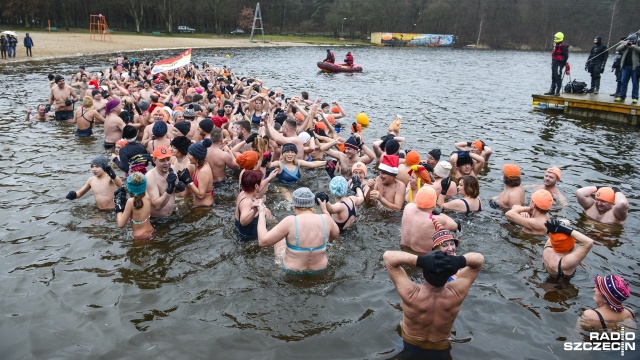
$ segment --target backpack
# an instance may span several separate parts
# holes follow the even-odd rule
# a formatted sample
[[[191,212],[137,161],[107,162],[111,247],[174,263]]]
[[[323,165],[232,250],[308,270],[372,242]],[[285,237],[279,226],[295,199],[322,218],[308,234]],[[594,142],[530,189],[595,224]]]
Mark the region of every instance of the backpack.
[[[567,93],[582,94],[586,93],[587,85],[585,82],[577,81],[578,80],[573,80],[565,85],[564,92]]]

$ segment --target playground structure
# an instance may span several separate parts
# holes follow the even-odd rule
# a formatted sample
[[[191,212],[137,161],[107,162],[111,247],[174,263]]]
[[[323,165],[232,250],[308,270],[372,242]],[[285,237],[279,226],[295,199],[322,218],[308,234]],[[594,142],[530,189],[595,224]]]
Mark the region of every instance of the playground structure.
[[[107,41],[112,42],[111,33],[106,22],[106,18],[101,14],[96,15],[90,15],[90,39],[92,40]]]

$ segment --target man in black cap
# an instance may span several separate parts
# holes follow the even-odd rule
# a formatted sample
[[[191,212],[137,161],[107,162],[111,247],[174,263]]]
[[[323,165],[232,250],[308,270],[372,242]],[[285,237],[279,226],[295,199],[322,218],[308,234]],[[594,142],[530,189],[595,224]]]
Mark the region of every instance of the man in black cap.
[[[436,168],[435,167],[438,163],[440,161],[441,155],[441,150],[439,149],[434,149],[429,152],[427,157],[426,164],[430,166],[432,170]]]
[[[600,36],[596,36],[594,40],[594,44],[585,65],[585,71],[589,72],[591,76],[591,85],[587,92],[597,94],[599,93],[601,75],[604,71],[608,57],[607,47],[603,44]]]
[[[56,75],[54,79],[56,86],[51,87],[51,94],[46,107],[46,111],[48,112],[55,100],[55,116],[56,120],[73,120],[73,103],[79,99],[75,91],[70,86],[65,84],[64,76]]]
[[[440,251],[434,251],[424,256],[419,256],[401,251],[386,251],[382,257],[390,277],[396,288],[402,300],[403,315],[401,325],[401,334],[404,344],[404,348],[401,354],[407,356],[401,358],[440,359],[450,358],[450,336],[452,327],[472,284],[478,276],[484,262],[484,256],[479,253],[468,253],[463,256],[452,256]],[[423,272],[423,284],[414,283],[402,266],[415,266],[421,268]],[[448,282],[450,277],[459,271],[454,281]]]

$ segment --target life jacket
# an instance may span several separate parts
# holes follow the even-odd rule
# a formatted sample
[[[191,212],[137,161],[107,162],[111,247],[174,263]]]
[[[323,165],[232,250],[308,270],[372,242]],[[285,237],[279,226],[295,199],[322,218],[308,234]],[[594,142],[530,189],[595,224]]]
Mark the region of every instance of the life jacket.
[[[552,60],[565,61],[562,54],[562,48],[567,45],[563,42],[559,43],[556,43],[555,45],[551,57],[552,55]]]

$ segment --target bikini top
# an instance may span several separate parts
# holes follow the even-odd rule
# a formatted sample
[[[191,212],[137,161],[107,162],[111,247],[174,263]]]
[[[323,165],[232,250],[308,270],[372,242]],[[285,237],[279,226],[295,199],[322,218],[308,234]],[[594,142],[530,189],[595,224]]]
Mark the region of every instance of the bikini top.
[[[341,201],[341,203],[345,205],[345,206],[348,210],[348,215],[347,219],[343,222],[339,222],[335,221],[338,226],[340,231],[342,232],[345,225],[350,219],[352,217],[356,217],[355,203],[354,203],[352,199],[349,200],[352,202],[352,208],[349,207],[345,201]]]
[[[150,219],[150,214],[148,217],[141,221],[137,221],[132,218],[133,217],[129,218],[129,220],[130,222],[135,225],[141,225],[145,223]]]
[[[321,214],[317,214],[321,217],[323,228],[323,243],[321,246],[313,248],[300,247],[299,245],[298,226],[297,217],[298,216],[294,215],[295,229],[295,237],[296,241],[295,246],[288,243],[288,241],[285,241],[288,248],[295,251],[304,251],[311,252],[320,250],[324,250],[326,247],[327,238],[326,229],[324,218]]]

